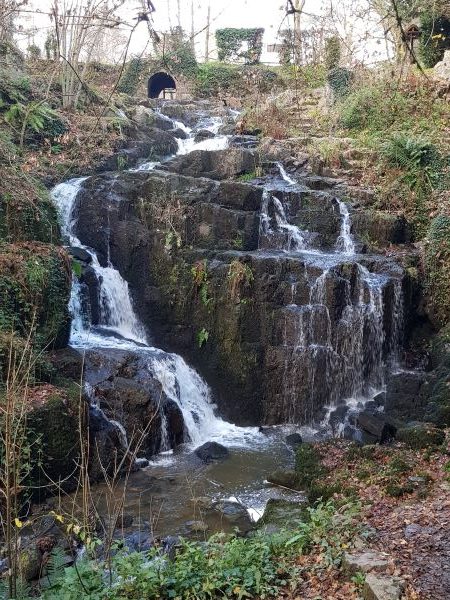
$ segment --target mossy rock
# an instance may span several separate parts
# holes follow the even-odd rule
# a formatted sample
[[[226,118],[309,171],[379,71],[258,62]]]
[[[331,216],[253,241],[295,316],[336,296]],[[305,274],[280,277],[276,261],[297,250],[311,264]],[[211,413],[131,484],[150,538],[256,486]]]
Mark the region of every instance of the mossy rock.
[[[317,449],[314,445],[308,443],[304,443],[296,450],[295,468],[298,478],[298,485],[304,488],[309,488],[313,482],[326,474],[326,470],[320,461],[320,455]]]
[[[40,386],[30,389],[30,399],[32,407],[27,416],[27,432],[31,455],[31,464],[30,481],[31,485],[45,487],[36,490],[35,495],[42,498],[55,490],[49,481],[60,482],[63,489],[69,490],[73,488],[76,483],[80,453],[80,427],[83,434],[86,423],[85,402],[80,396],[78,387],[73,383],[70,388],[60,389],[50,385]]]
[[[429,423],[417,423],[413,422],[398,430],[396,436],[397,440],[404,443],[413,449],[423,449],[431,446],[433,447],[442,445],[445,439],[445,432],[442,430]]]
[[[296,502],[292,502],[287,500],[277,499],[269,499],[266,505],[262,519],[260,520],[259,527],[265,527],[272,526],[278,528],[294,528],[297,523],[307,521],[309,517],[308,507],[306,503]]]
[[[297,472],[292,470],[277,470],[268,475],[267,480],[270,483],[279,486],[294,490],[301,490],[300,478]]]
[[[428,241],[426,248],[425,260],[427,287],[427,311],[431,321],[437,327],[441,327],[450,321],[450,217],[442,215],[437,217],[432,221],[427,235]]]
[[[13,243],[33,240],[48,243],[60,243],[60,230],[56,208],[52,201],[48,192],[42,184],[16,166],[18,150],[6,135],[0,135],[0,168],[2,172],[2,184],[0,190],[0,240]]]
[[[64,249],[50,245],[33,242],[27,242],[20,244],[0,244],[0,332],[14,332],[19,336],[26,337],[34,331],[33,342],[35,347],[43,348],[52,345],[59,348],[67,343],[70,320],[68,310],[71,282],[71,264]],[[0,379],[2,369],[0,364]]]

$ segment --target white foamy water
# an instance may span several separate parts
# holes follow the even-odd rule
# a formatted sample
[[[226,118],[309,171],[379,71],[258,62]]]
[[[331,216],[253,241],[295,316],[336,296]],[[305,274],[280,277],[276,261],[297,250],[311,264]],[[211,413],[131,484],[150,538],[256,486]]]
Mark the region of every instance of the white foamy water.
[[[346,203],[336,198],[338,204],[341,217],[341,223],[340,234],[336,243],[336,251],[346,255],[350,255],[355,254],[355,246],[353,238],[350,232],[351,230],[351,221],[349,211]]]
[[[284,167],[281,162],[277,162],[276,164],[279,170],[281,176],[284,181],[290,185],[297,185],[297,182],[292,178],[288,175]]]

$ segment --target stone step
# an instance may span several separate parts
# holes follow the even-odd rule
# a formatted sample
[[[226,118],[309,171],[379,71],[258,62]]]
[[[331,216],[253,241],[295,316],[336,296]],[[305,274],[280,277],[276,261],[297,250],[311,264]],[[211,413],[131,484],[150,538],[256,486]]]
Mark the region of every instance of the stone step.
[[[401,580],[392,576],[369,573],[366,578],[362,594],[364,600],[399,600],[402,595],[404,587],[404,582]]]

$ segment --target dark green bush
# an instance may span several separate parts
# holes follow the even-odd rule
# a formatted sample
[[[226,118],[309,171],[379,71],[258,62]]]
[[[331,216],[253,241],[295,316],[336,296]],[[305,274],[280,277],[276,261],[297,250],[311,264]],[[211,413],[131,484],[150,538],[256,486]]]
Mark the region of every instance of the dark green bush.
[[[212,62],[199,65],[196,77],[195,84],[196,94],[202,97],[207,97],[217,95],[230,89],[239,82],[240,76],[240,72],[238,67],[221,63],[215,63]]]
[[[135,57],[130,60],[124,73],[119,82],[117,89],[118,93],[124,93],[132,95],[136,92],[141,76],[145,68],[145,63],[141,57]]]
[[[325,45],[325,66],[328,72],[339,67],[341,57],[341,47],[340,40],[338,36],[332,36],[326,40]]]
[[[344,98],[350,93],[353,80],[353,76],[352,72],[347,69],[343,67],[335,67],[328,72],[327,77],[328,83],[333,92],[336,99]]]

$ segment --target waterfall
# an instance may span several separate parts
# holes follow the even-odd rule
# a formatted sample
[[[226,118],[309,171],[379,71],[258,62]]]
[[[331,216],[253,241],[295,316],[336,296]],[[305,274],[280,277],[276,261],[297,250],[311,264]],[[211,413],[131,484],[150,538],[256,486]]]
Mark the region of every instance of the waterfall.
[[[284,317],[282,340],[285,359],[283,390],[284,413],[288,415],[291,422],[312,422],[320,407],[327,405],[334,406],[340,402],[355,399],[369,398],[382,388],[384,381],[385,362],[382,349],[385,341],[383,291],[388,282],[387,277],[371,273],[364,266],[356,265],[355,289],[351,292],[348,281],[342,299],[345,303],[339,320],[334,323],[327,302],[327,281],[332,281],[333,270],[326,269],[310,283],[309,304],[299,306],[293,303],[283,309]]]
[[[147,360],[149,370],[159,380],[166,395],[179,406],[183,416],[187,440],[194,446],[213,439],[224,442],[228,445],[244,445],[251,439],[253,444],[259,435],[256,428],[242,428],[226,422],[215,415],[215,409],[208,386],[194,370],[190,368],[180,356],[163,352],[147,345],[145,329],[134,311],[128,284],[110,262],[106,268],[100,265],[95,251],[81,243],[74,233],[76,224],[77,196],[86,178],[79,178],[57,185],[52,191],[52,197],[59,210],[62,233],[71,246],[82,248],[88,252],[92,260],[90,264],[96,274],[100,290],[101,330],[93,327],[83,307],[82,294],[82,285],[74,275],[69,306],[72,317],[70,344],[74,347],[82,349],[93,348],[109,348],[126,350],[138,353]],[[167,420],[163,407],[159,407],[161,419],[161,450],[168,450],[169,433],[167,429]],[[127,443],[126,432],[121,423],[109,420],[116,429],[123,444]],[[88,394],[95,409],[100,410],[92,388]]]
[[[279,170],[281,176],[284,181],[290,185],[295,185],[298,183],[288,175],[284,167],[281,162],[277,162],[276,164]]]
[[[351,255],[355,253],[355,247],[353,239],[351,235],[351,221],[349,211],[346,204],[342,201],[336,198],[338,204],[341,217],[341,224],[340,233],[336,243],[336,251],[346,255]]]
[[[302,232],[297,226],[290,224],[287,218],[282,202],[274,196],[266,189],[264,189],[261,207],[259,236],[260,240],[260,247],[268,237],[273,237],[276,232],[282,233],[282,249],[286,251],[297,251],[305,249],[306,243]],[[271,218],[269,212],[271,206],[273,209],[273,215],[276,227],[275,232],[271,225]]]

